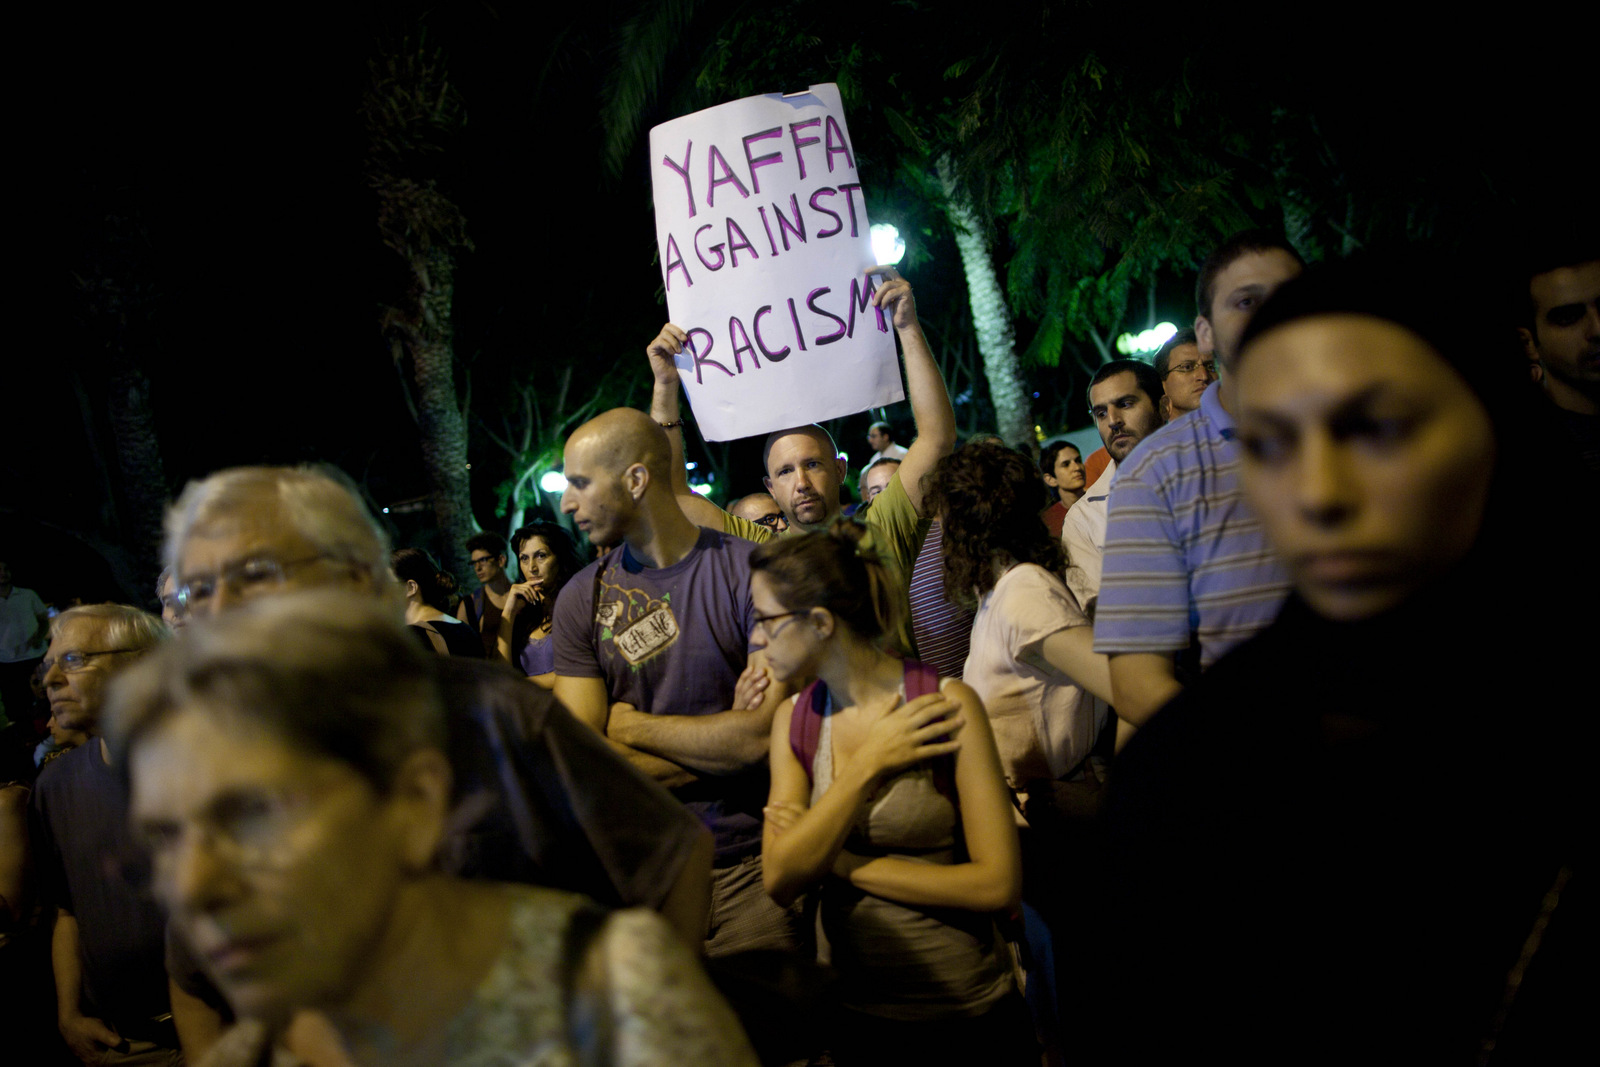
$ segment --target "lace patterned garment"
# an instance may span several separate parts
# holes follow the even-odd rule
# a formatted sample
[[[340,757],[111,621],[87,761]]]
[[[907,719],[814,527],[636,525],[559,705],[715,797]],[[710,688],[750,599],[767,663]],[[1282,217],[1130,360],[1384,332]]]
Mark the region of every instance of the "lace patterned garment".
[[[444,1054],[426,1060],[443,1067],[754,1067],[758,1063],[735,1016],[709,982],[697,961],[661,917],[646,910],[624,910],[604,917],[574,969],[569,942],[593,914],[593,905],[583,897],[530,887],[506,887],[520,897],[513,910],[505,949],[466,1007],[450,1024],[443,1040]],[[303,1067],[305,1062],[280,1048],[268,1048],[261,1027],[247,1022],[231,1029],[202,1063],[202,1067]],[[387,1065],[406,1057],[384,1057]]]

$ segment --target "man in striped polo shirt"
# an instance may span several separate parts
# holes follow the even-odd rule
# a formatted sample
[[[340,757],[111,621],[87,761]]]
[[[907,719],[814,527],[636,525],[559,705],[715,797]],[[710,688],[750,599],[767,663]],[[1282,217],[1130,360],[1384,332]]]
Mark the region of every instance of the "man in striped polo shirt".
[[[1245,325],[1271,292],[1304,269],[1300,257],[1283,239],[1265,231],[1247,231],[1231,237],[1204,262],[1196,286],[1198,314],[1194,326],[1202,348],[1214,351],[1222,376],[1206,390],[1193,417],[1176,420],[1147,437],[1119,468],[1109,499],[1101,584],[1095,624],[1095,650],[1109,655],[1120,743],[1182,689],[1184,682],[1272,621],[1288,591],[1288,576],[1242,496],[1238,476],[1238,445],[1234,439],[1232,362]]]

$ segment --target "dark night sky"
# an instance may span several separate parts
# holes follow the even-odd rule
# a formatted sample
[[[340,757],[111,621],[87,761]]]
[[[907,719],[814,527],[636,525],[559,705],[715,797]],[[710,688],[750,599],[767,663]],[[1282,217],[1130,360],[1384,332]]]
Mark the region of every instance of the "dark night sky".
[[[157,294],[154,334],[145,347],[169,481],[181,481],[231,463],[328,459],[369,480],[375,496],[393,501],[425,492],[413,432],[376,318],[388,265],[374,235],[371,200],[361,181],[362,130],[355,110],[373,37],[398,19],[384,8],[302,11],[265,6],[195,19],[54,13],[12,28],[17,64],[7,145],[15,192],[12,327],[21,335],[6,358],[8,454],[0,466],[0,553],[52,555],[49,537],[18,512],[77,530],[92,527],[99,489],[69,371],[88,368],[72,276],[104,253],[108,215],[139,218],[148,241],[133,257]],[[466,3],[430,17],[468,101],[469,123],[450,176],[477,246],[458,276],[459,354],[521,352],[530,364],[555,370],[570,359],[633,360],[661,320],[647,187],[639,180],[619,187],[600,178],[596,105],[601,55],[576,47],[546,73],[533,63],[552,30],[538,14]],[[1317,106],[1326,134],[1377,182],[1392,174],[1488,168],[1507,186],[1593,164],[1593,56],[1578,53],[1594,30],[1537,21],[1518,27],[1401,25],[1343,10],[1343,26],[1256,28],[1241,40],[1190,7],[1158,45],[1168,53],[1216,54],[1243,93],[1279,93],[1294,106]],[[626,4],[595,5],[595,27],[614,21]],[[795,88],[791,74],[775,71],[773,89]],[[493,377],[478,375],[474,390],[494,389]]]

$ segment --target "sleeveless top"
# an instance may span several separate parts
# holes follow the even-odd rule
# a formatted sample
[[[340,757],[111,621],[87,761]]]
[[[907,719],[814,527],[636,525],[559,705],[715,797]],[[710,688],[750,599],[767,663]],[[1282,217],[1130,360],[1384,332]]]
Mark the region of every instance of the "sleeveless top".
[[[823,886],[820,906],[823,928],[830,946],[832,965],[839,974],[841,1003],[866,1014],[907,1021],[976,1016],[986,1011],[1013,989],[1009,956],[991,915],[962,909],[906,905],[868,894],[844,880],[830,877]],[[916,862],[949,865],[966,861],[957,806],[936,787],[931,767],[920,764],[882,783],[860,810],[843,848],[862,856],[891,856]],[[833,782],[832,698],[830,693],[813,766],[812,805],[816,804]]]

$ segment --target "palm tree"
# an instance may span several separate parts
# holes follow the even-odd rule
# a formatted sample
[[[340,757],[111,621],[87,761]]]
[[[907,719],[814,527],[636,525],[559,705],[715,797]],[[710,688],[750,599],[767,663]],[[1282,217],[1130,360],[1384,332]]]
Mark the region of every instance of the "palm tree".
[[[439,187],[438,164],[466,119],[463,101],[449,80],[444,54],[423,40],[407,38],[372,59],[361,109],[367,132],[366,179],[376,196],[378,229],[384,245],[398,256],[404,265],[404,291],[383,310],[381,323],[403,381],[409,377],[414,396],[407,392],[418,427],[423,462],[443,543],[439,554],[447,570],[470,573],[463,542],[479,528],[471,512],[465,405],[458,400],[451,316],[457,256],[472,248],[463,214]]]

